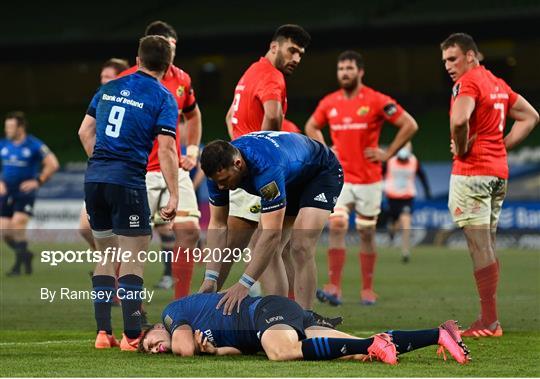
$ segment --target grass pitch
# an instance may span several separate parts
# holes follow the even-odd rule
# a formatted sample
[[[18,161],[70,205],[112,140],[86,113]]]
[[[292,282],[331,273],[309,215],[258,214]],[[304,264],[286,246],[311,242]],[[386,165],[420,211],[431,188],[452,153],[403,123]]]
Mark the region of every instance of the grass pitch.
[[[505,335],[501,338],[465,340],[472,352],[473,362],[462,367],[450,358],[446,362],[436,356],[436,346],[401,355],[399,366],[393,367],[376,362],[366,363],[347,361],[295,362],[270,362],[263,356],[181,358],[172,356],[148,356],[114,350],[98,351],[93,348],[95,326],[91,301],[56,301],[52,303],[40,300],[40,287],[58,290],[61,286],[79,290],[91,289],[89,274],[92,264],[66,264],[54,267],[36,262],[34,275],[8,278],[3,275],[11,266],[14,256],[5,245],[0,245],[1,255],[0,302],[0,375],[6,377],[35,377],[140,376],[263,377],[267,376],[288,377],[428,376],[453,377],[469,376],[482,377],[540,377],[540,253],[533,251],[504,250],[500,252],[502,272],[499,288],[499,312]],[[405,265],[400,262],[397,250],[381,248],[376,268],[375,288],[380,297],[377,305],[369,307],[359,305],[360,288],[357,247],[349,249],[344,277],[344,305],[338,308],[317,304],[315,310],[326,315],[342,315],[345,320],[341,330],[362,336],[389,329],[420,329],[434,327],[446,319],[458,319],[465,327],[475,319],[479,309],[470,260],[467,251],[423,246],[414,250],[411,263]],[[171,299],[173,291],[156,291],[153,302],[145,305],[151,321],[158,321],[162,309]],[[151,289],[161,276],[161,264],[147,264],[144,286]],[[84,248],[82,244],[34,244],[31,250]],[[326,256],[324,247],[318,251],[319,283],[326,281]],[[113,319],[116,336],[121,335],[122,323],[120,308],[113,308]],[[195,289],[202,278],[203,266],[197,265],[193,283]],[[229,283],[238,278],[241,267],[235,267]]]

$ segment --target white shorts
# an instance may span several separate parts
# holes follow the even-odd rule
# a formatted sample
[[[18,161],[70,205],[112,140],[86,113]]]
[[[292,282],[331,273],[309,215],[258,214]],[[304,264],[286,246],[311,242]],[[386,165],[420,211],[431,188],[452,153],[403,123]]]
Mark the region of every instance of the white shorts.
[[[238,189],[229,191],[229,215],[245,219],[256,222],[260,222],[261,208],[261,198],[257,196],[251,194],[242,189],[238,188]]]
[[[175,219],[175,223],[190,221],[198,221],[200,214],[193,184],[188,172],[179,168],[178,178],[179,196],[177,215]],[[155,172],[147,172],[146,177],[146,183],[148,200],[151,214],[156,224],[160,224],[164,222],[159,215],[159,210],[167,205],[169,198],[169,193],[162,172],[157,171]]]
[[[352,207],[355,210],[357,214],[368,217],[374,217],[378,216],[381,210],[382,195],[383,189],[383,182],[381,181],[375,183],[363,184],[344,183],[341,193],[334,208],[334,213],[329,217],[344,217],[348,218],[349,212]]]
[[[473,176],[451,175],[450,181],[448,206],[454,222],[460,227],[469,226],[490,225],[491,228],[496,228],[507,189],[507,180],[492,176]]]

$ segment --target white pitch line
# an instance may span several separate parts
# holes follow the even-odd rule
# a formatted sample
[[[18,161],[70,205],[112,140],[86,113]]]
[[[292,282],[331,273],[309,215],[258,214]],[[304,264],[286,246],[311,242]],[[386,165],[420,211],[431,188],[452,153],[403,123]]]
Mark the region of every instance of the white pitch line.
[[[44,341],[30,342],[32,341],[24,342],[0,342],[0,347],[5,346],[29,345],[39,345],[60,344],[74,344],[91,342],[94,340],[89,339],[86,339],[82,340],[60,340]]]

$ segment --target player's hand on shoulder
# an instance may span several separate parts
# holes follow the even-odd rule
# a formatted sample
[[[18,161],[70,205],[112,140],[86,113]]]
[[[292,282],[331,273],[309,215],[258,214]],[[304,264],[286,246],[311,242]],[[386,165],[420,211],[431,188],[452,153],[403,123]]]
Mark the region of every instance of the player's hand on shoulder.
[[[198,293],[213,293],[217,292],[217,282],[212,280],[204,280],[200,287],[198,291]]]
[[[196,330],[194,334],[194,339],[196,351],[199,353],[210,354],[214,355],[217,353],[217,349],[200,330]]]
[[[223,315],[231,315],[234,310],[236,305],[236,311],[239,312],[240,310],[240,305],[243,299],[247,297],[249,292],[249,289],[240,283],[236,283],[226,291],[223,297],[222,297],[217,305],[216,309],[220,309],[223,305]]]
[[[182,155],[180,158],[180,165],[184,171],[190,171],[197,166],[197,158],[187,155]]]
[[[369,147],[364,150],[364,155],[366,159],[371,162],[384,162],[389,158],[385,150],[384,150],[380,148],[375,148]]]
[[[22,192],[30,192],[39,188],[39,182],[35,179],[30,179],[22,182],[19,187]]]

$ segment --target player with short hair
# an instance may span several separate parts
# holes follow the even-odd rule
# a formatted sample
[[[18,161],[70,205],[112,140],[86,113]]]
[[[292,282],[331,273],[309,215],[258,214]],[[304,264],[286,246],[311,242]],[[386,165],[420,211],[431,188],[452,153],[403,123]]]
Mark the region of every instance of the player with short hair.
[[[100,75],[100,84],[103,85],[107,83],[112,80],[116,79],[120,73],[128,68],[130,66],[126,60],[117,58],[111,58],[103,64]],[[86,211],[86,207],[83,206],[80,213],[79,222],[79,233],[87,242],[92,250],[95,250],[95,243],[93,237],[92,232]]]
[[[321,129],[329,124],[334,149],[343,167],[345,178],[345,184],[329,222],[330,231],[328,257],[328,268],[329,282],[323,289],[318,291],[318,299],[336,304],[341,304],[341,277],[346,255],[345,237],[348,230],[349,211],[356,211],[356,226],[360,235],[360,243],[359,260],[362,277],[361,303],[366,305],[375,304],[377,296],[373,290],[373,280],[376,257],[375,228],[382,200],[382,164],[395,154],[414,134],[418,128],[416,121],[394,99],[363,84],[364,70],[364,59],[357,51],[345,51],[337,57],[337,77],[340,89],[325,96],[319,103],[315,111],[306,123],[305,130],[308,136],[325,144]],[[384,121],[390,122],[399,130],[386,151],[379,148],[379,138]]]
[[[34,203],[39,187],[49,180],[59,168],[59,164],[57,158],[41,140],[27,133],[28,123],[25,113],[18,111],[7,113],[4,123],[6,138],[0,140],[0,157],[1,161],[0,182],[0,231],[6,244],[15,252],[15,264],[7,274],[9,276],[20,276],[23,265],[27,275],[31,274],[33,254],[28,248],[28,242],[26,238],[26,229],[33,212]]]
[[[125,294],[122,300],[122,310],[124,321],[124,331],[120,346],[122,350],[131,351],[136,350],[141,332],[141,311],[144,263],[140,260],[139,251],[147,251],[151,234],[150,213],[146,191],[145,175],[148,158],[155,138],[160,142],[158,152],[163,173],[170,195],[168,203],[161,211],[162,219],[169,220],[175,218],[178,200],[178,160],[175,141],[178,113],[175,100],[171,94],[159,81],[172,63],[172,50],[169,42],[163,37],[151,35],[140,39],[137,59],[139,70],[135,73],[110,82],[100,88],[93,98],[79,130],[80,139],[89,158],[85,179],[85,202],[97,247],[102,253],[102,260],[96,266],[92,280],[94,291],[105,291],[111,295],[115,292],[115,263],[121,262],[117,287]],[[95,298],[94,309],[98,332],[95,343],[96,348],[109,348],[118,344],[112,335],[111,316],[111,302]],[[130,251],[133,255],[120,260],[118,255],[114,256],[106,249],[118,247],[118,251]]]
[[[503,332],[498,317],[496,303],[496,296],[500,268],[495,249],[496,229],[503,201],[506,195],[508,174],[507,150],[512,149],[525,139],[539,121],[539,114],[523,97],[512,90],[505,81],[495,76],[480,63],[480,54],[476,44],[470,35],[463,33],[453,33],[441,43],[442,60],[446,70],[455,83],[452,89],[450,108],[451,151],[453,155],[453,166],[450,181],[448,206],[454,222],[463,229],[472,259],[476,284],[480,298],[481,312],[479,318],[462,335],[470,337],[502,336]],[[515,120],[509,133],[503,135],[507,116]]]
[[[410,259],[410,238],[412,222],[413,205],[416,194],[416,186],[415,182],[417,175],[422,185],[426,198],[431,200],[431,191],[424,171],[419,161],[412,151],[412,143],[408,142],[405,146],[400,149],[396,155],[392,157],[383,165],[384,189],[385,194],[388,201],[388,208],[387,213],[391,239],[395,234],[397,229],[401,229],[401,258],[403,263],[408,263]]]
[[[277,28],[272,38],[267,53],[245,71],[236,86],[232,104],[226,116],[227,127],[232,140],[251,132],[270,130],[282,131],[282,125],[287,109],[287,100],[285,76],[291,75],[300,63],[303,55],[310,42],[311,37],[300,25],[286,24]],[[257,237],[255,232],[261,216],[261,204],[260,197],[248,193],[241,188],[231,191],[228,223],[228,247],[244,249],[250,243],[250,249],[255,242]],[[288,287],[281,257],[276,255],[268,271],[261,279],[267,293],[286,295]],[[217,289],[221,288],[229,272],[231,265],[224,262],[221,267],[221,271],[217,284]],[[211,282],[209,287],[202,290],[211,290],[214,286]],[[209,225],[210,232],[215,229],[215,225]],[[265,281],[266,274],[270,276]]]
[[[340,193],[344,181],[341,166],[333,153],[325,146],[301,134],[282,132],[252,132],[229,142],[218,140],[207,145],[203,150],[201,161],[202,168],[208,178],[210,206],[210,224],[216,231],[226,232],[229,212],[229,190],[241,188],[249,193],[261,196],[261,211],[260,232],[252,252],[251,259],[238,283],[229,288],[219,304],[224,306],[224,313],[230,313],[247,295],[251,287],[290,240],[295,273],[295,299],[305,310],[312,310],[317,281],[315,254],[317,241]],[[221,262],[207,263],[206,283],[211,284],[219,279]],[[208,247],[212,249],[225,247],[225,233],[208,237]],[[285,270],[282,264],[282,276],[285,282],[283,291],[286,296],[288,288]]]
[[[456,322],[451,320],[445,322],[437,328],[411,331],[392,330],[363,339],[343,332],[318,326],[310,313],[304,310],[294,301],[281,296],[249,297],[244,300],[239,312],[231,316],[224,316],[216,307],[224,294],[196,294],[169,304],[162,313],[162,323],[155,325],[146,331],[139,344],[139,351],[153,354],[171,353],[182,356],[191,356],[203,353],[217,355],[253,354],[263,351],[271,361],[301,360],[359,359],[365,360],[374,358],[388,364],[398,364],[397,355],[428,346],[439,345],[438,354],[445,354],[445,349],[449,351],[454,359],[461,364],[466,364],[469,360],[469,350],[462,342]]]
[[[187,130],[186,151],[186,155],[181,155],[180,144],[180,133],[177,133],[176,139],[179,162],[178,177],[179,198],[177,214],[173,224],[173,235],[171,235],[169,226],[159,218],[159,209],[167,204],[169,196],[161,168],[158,154],[159,144],[156,140],[150,154],[147,167],[146,182],[151,213],[154,218],[154,224],[160,235],[163,251],[175,250],[173,256],[165,256],[171,260],[170,264],[173,278],[171,282],[168,270],[157,285],[162,288],[168,288],[174,280],[175,288],[174,298],[179,298],[190,293],[194,261],[190,255],[190,251],[197,247],[199,236],[199,221],[200,213],[193,184],[189,174],[190,170],[196,167],[199,154],[199,148],[202,132],[201,114],[196,99],[190,76],[184,71],[172,63],[161,80],[162,84],[172,93],[176,101],[179,113],[178,122],[184,117]],[[149,24],[145,31],[145,36],[152,35],[160,35],[167,39],[171,45],[174,61],[178,36],[174,28],[164,21],[154,21]],[[131,74],[137,70],[137,65],[120,74],[120,76]]]

